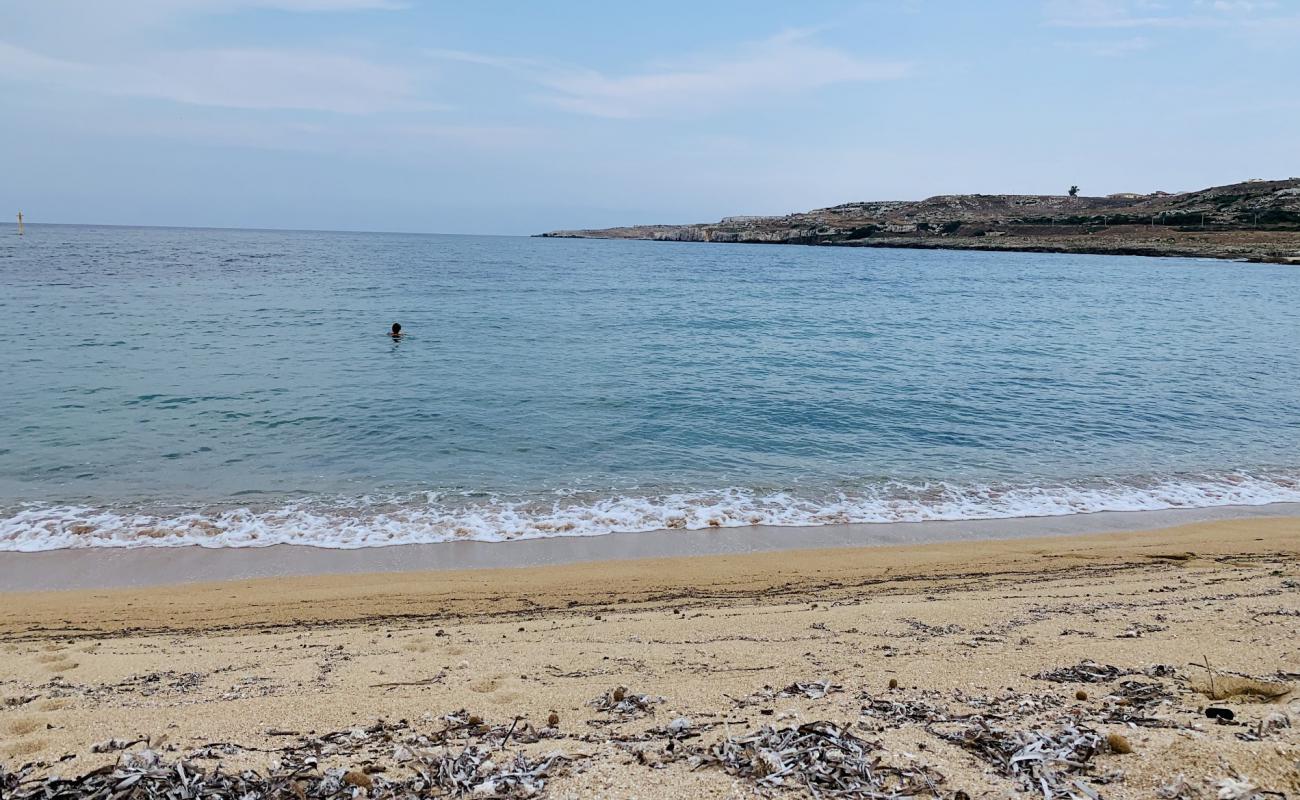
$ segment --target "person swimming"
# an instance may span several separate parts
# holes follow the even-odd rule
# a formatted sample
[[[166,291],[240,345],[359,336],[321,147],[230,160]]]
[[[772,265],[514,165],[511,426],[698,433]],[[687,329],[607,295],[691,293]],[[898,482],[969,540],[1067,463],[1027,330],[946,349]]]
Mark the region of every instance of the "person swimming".
[[[403,334],[401,332],[402,328],[401,324],[396,322],[392,324],[390,335],[393,340],[398,340],[402,338]]]

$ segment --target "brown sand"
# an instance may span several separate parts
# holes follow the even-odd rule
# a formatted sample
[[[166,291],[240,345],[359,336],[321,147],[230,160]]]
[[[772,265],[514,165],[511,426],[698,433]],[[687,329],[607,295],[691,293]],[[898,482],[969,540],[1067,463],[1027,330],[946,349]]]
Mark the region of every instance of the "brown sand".
[[[132,589],[0,594],[0,766],[39,762],[34,774],[77,775],[118,758],[118,753],[91,753],[95,742],[146,738],[171,759],[216,742],[236,744],[200,764],[267,767],[279,749],[303,736],[404,718],[420,730],[440,730],[442,716],[464,708],[493,725],[521,716],[540,729],[553,709],[561,720],[556,735],[518,748],[531,753],[562,751],[578,759],[547,786],[550,797],[752,796],[752,782],[665,752],[665,734],[639,735],[686,716],[694,734],[677,745],[677,754],[758,728],[829,719],[880,745],[886,763],[925,763],[946,777],[942,791],[965,790],[971,797],[1016,795],[1024,789],[973,753],[942,738],[962,724],[904,720],[870,701],[921,701],[950,715],[980,712],[994,728],[1053,731],[1069,723],[1124,736],[1134,753],[1118,754],[1104,746],[1079,776],[1107,798],[1151,798],[1182,774],[1186,797],[1218,797],[1218,781],[1236,775],[1266,791],[1300,795],[1300,702],[1295,691],[1270,700],[1236,695],[1214,702],[1201,691],[1212,666],[1220,695],[1238,672],[1298,686],[1300,669],[1300,519],[1276,518],[1217,522],[1139,533],[609,562],[519,569],[301,577]],[[664,699],[645,717],[622,721],[587,704],[618,685]],[[1032,677],[1086,659],[1136,672],[1098,683],[1059,683]],[[1148,710],[1118,701],[1125,679],[1157,685],[1173,698]],[[771,696],[794,681],[826,680],[843,688],[821,699]],[[1218,724],[1202,715],[1210,703],[1235,710],[1237,724]],[[1117,722],[1125,714],[1157,720],[1158,728]],[[1140,674],[1156,665],[1173,665],[1176,674]]]

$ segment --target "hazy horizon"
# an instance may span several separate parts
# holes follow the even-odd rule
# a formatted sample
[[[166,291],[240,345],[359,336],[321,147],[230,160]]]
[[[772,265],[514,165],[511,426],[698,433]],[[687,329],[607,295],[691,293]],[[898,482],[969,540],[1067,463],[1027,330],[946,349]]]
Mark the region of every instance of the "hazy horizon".
[[[1300,50],[1300,2],[1098,0],[960,5],[914,0],[825,3],[794,9],[777,2],[657,3],[654,12],[578,1],[545,7],[484,3],[467,6],[388,0],[135,0],[104,6],[52,0],[41,4],[1,2],[0,79],[7,100],[0,112],[0,219],[71,224],[524,235],[560,228],[715,221],[725,215],[782,214],[856,201],[905,200],[960,193],[1061,194],[1076,183],[1083,194],[1192,190],[1254,178],[1277,179],[1300,174],[1300,100],[1287,77]]]

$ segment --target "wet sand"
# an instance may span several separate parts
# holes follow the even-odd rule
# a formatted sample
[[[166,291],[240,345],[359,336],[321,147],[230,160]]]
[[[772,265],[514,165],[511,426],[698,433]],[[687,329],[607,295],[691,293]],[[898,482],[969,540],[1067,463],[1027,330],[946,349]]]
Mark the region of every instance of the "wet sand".
[[[979,736],[1043,736],[1056,743],[1068,730],[1092,744],[1078,766],[1051,767],[1109,798],[1149,798],[1172,786],[1188,797],[1216,797],[1229,780],[1294,797],[1300,790],[1300,726],[1300,702],[1293,691],[1271,698],[1223,694],[1247,674],[1288,689],[1300,683],[1300,517],[1271,516],[1215,520],[1139,532],[1097,532],[1026,538],[1005,521],[979,530],[949,541],[873,547],[832,546],[663,558],[624,549],[624,560],[588,560],[617,537],[585,540],[592,549],[570,554],[536,545],[553,563],[536,566],[408,571],[423,562],[409,551],[376,568],[377,551],[327,553],[311,574],[168,585],[126,586],[132,560],[148,585],[199,575],[231,551],[113,553],[98,570],[86,562],[53,578],[37,574],[76,553],[4,554],[4,586],[93,585],[101,588],[0,593],[0,764],[12,770],[31,761],[31,776],[83,774],[122,755],[91,749],[114,738],[204,767],[269,767],[295,748],[316,748],[322,764],[373,775],[376,786],[410,772],[400,744],[416,736],[535,756],[558,751],[570,757],[546,783],[550,797],[750,797],[755,777],[732,773],[706,756],[719,741],[760,729],[829,721],[869,744],[882,763],[938,777],[930,796],[1033,796],[1032,783],[979,748]],[[619,685],[646,704],[626,714],[590,704]],[[1071,670],[1087,658],[1109,668],[1094,682]],[[1210,704],[1234,710],[1234,724],[1219,724],[1203,715]],[[702,547],[736,531],[713,531],[689,539]],[[225,575],[253,567],[228,560]],[[1129,754],[1105,739],[1123,735]],[[1089,525],[1120,525],[1099,515]],[[806,685],[825,680],[828,695]],[[375,734],[379,718],[395,728]]]
[[[1081,514],[1064,516],[982,520],[826,525],[814,527],[752,526],[733,528],[624,533],[582,537],[557,537],[494,543],[469,541],[342,550],[290,545],[249,548],[208,548],[204,547],[64,550],[28,553],[0,553],[0,590],[18,591],[160,585],[174,583],[307,575],[531,567],[614,560],[731,555],[763,552],[987,540],[1149,530],[1200,522],[1247,518],[1300,517],[1300,503],[1277,503],[1269,505]]]

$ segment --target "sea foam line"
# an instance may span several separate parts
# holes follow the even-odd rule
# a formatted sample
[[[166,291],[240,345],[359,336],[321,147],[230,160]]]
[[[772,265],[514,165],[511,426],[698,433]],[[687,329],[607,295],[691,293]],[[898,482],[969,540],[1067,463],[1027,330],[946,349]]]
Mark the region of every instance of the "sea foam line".
[[[855,493],[812,498],[735,488],[706,492],[683,492],[652,496],[615,496],[545,503],[492,500],[476,503],[453,502],[436,496],[375,500],[302,501],[266,509],[237,508],[215,512],[180,513],[67,505],[24,505],[0,519],[0,551],[28,552],[72,548],[121,547],[254,547],[293,544],[342,549],[461,540],[498,541],[559,536],[586,536],[622,532],[760,525],[791,526],[1040,517],[1111,511],[1134,511],[1300,502],[1300,474],[1226,472],[1155,479],[1100,480],[1047,486],[975,485],[886,482]]]

